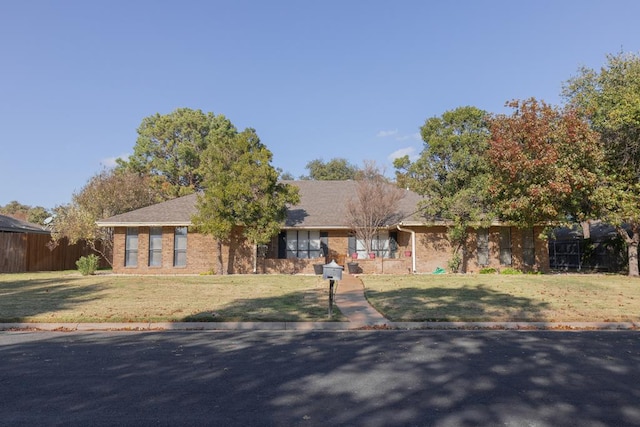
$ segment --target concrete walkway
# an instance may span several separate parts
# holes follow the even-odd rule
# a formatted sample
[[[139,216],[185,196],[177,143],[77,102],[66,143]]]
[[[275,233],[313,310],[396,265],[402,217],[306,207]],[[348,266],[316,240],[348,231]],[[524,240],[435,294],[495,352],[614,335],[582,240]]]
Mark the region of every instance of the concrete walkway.
[[[361,280],[356,276],[348,274],[343,274],[343,280],[338,282],[335,298],[335,303],[344,316],[348,318],[351,328],[359,328],[367,326],[372,326],[389,324],[390,322],[369,304],[364,295],[364,286]]]

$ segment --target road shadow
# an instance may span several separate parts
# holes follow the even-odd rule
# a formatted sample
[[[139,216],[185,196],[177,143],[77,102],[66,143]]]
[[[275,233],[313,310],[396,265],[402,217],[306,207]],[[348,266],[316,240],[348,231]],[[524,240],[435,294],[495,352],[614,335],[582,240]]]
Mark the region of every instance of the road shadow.
[[[403,288],[381,292],[365,288],[367,298],[377,310],[384,314],[386,318],[393,321],[543,321],[543,312],[549,307],[547,303],[528,298],[518,297],[492,289],[487,286],[478,286],[417,288]]]
[[[591,425],[639,425],[640,342],[636,332],[386,331],[281,333],[277,332],[204,332],[9,333],[0,334],[0,401],[0,425],[134,425],[319,426],[334,425],[365,426],[402,426]]]

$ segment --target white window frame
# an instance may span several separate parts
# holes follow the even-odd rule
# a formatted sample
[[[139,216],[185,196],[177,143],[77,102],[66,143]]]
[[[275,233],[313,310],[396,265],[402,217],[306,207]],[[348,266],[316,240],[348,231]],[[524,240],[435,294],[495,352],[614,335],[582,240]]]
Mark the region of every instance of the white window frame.
[[[186,226],[184,227],[176,227],[174,230],[174,248],[173,267],[186,267],[187,263],[187,252],[188,234],[188,230]]]
[[[326,254],[323,253],[321,234],[320,230],[299,230],[291,229],[286,231],[286,258],[291,259],[312,259],[324,257]]]
[[[133,268],[138,266],[138,259],[139,237],[139,232],[137,227],[126,227],[125,244],[125,256],[124,263],[125,267],[129,267]]]
[[[151,267],[162,267],[162,227],[149,227],[149,248],[148,265]]]
[[[388,230],[378,230],[371,243],[371,252],[375,254],[376,258],[390,258],[390,238]],[[366,250],[366,246],[364,240],[360,239],[356,239],[356,251],[358,259],[369,259],[369,254]]]

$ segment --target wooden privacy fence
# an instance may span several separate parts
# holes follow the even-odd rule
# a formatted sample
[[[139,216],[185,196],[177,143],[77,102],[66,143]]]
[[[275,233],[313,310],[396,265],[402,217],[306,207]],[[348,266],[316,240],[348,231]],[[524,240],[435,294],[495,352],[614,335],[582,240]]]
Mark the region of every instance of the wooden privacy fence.
[[[51,240],[50,234],[30,233],[0,232],[0,273],[72,270],[78,269],[75,263],[80,257],[93,253],[86,243],[81,242],[71,245],[67,244],[66,240],[61,240],[59,245],[51,251],[47,245]]]

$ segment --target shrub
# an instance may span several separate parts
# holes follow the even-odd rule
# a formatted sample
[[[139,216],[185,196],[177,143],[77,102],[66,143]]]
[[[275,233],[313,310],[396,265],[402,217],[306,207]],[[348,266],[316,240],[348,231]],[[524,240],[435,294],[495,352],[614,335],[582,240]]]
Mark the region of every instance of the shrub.
[[[83,276],[92,275],[94,274],[98,267],[99,261],[99,257],[93,254],[86,257],[84,256],[75,262],[78,269]]]
[[[522,271],[515,268],[510,267],[506,267],[506,268],[500,270],[500,274],[511,275],[523,274]]]
[[[496,268],[490,267],[486,267],[481,269],[480,269],[479,273],[482,274],[493,274],[497,273],[497,272]]]
[[[458,273],[462,260],[461,256],[457,253],[452,256],[452,258],[448,261],[447,265],[449,269],[452,273]]]

